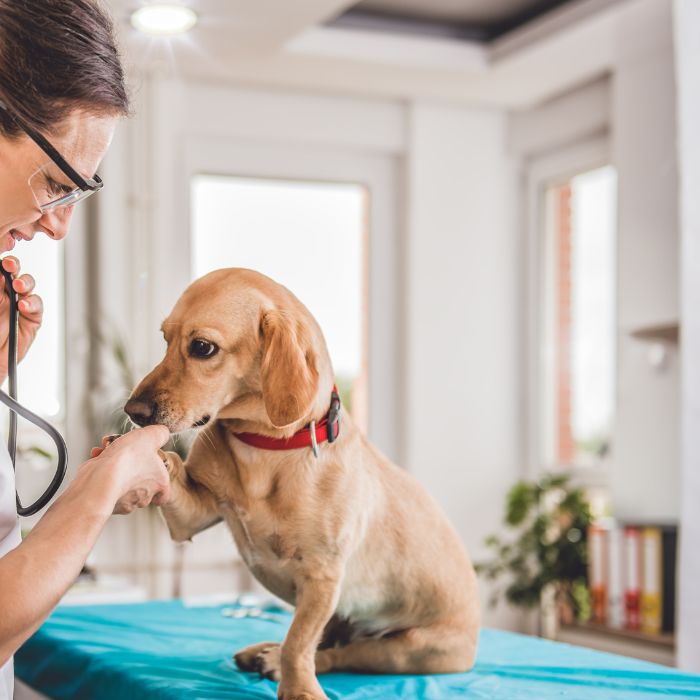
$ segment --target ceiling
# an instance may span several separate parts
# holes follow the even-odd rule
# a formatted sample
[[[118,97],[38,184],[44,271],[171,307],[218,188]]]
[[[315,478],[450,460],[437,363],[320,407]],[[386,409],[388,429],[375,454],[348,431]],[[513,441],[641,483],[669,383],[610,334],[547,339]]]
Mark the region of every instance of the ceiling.
[[[232,84],[385,99],[420,99],[518,109],[530,106],[609,72],[615,48],[616,8],[635,0],[360,0],[194,0],[182,0],[197,12],[201,21],[189,34],[171,39],[151,38],[137,32],[128,24],[131,11],[153,0],[108,0],[120,30],[127,64],[133,72]],[[412,21],[424,27],[421,31],[385,31],[373,26],[352,26],[346,19],[359,11],[377,16],[378,10],[402,13],[390,21]],[[462,35],[425,32],[425,26],[457,25]],[[493,27],[503,28],[507,22],[513,28],[499,35]],[[467,27],[479,36],[464,36]],[[533,18],[547,6],[548,11]]]
[[[542,15],[573,0],[429,0],[361,0],[331,22],[337,26],[356,26],[381,30],[438,36],[460,37],[477,41],[490,41],[530,22]]]
[[[427,3],[423,0],[362,0],[353,7],[365,10],[383,12],[392,14],[434,19],[456,22],[500,22],[511,17],[530,11],[545,3],[540,0],[431,0]]]

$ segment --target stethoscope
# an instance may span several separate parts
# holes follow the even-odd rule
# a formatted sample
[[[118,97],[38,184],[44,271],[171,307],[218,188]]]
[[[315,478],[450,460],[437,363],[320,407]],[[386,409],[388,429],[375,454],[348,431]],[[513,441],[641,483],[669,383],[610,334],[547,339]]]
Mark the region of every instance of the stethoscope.
[[[21,516],[29,516],[35,514],[45,507],[57,492],[66,474],[67,462],[67,448],[62,435],[49,423],[17,402],[17,348],[19,315],[18,310],[18,297],[12,286],[13,282],[12,274],[6,271],[0,263],[0,269],[5,279],[5,286],[8,294],[10,306],[8,344],[8,363],[9,395],[0,389],[0,399],[10,410],[8,450],[13,467],[16,471],[17,418],[18,414],[35,425],[50,436],[56,446],[58,457],[57,467],[49,486],[35,502],[27,506],[23,506],[17,493],[16,496],[17,513]]]

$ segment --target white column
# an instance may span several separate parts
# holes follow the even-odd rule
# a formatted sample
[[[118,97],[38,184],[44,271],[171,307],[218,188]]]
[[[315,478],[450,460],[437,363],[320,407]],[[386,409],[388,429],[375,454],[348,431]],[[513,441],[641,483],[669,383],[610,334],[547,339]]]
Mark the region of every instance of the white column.
[[[474,560],[484,558],[483,537],[500,529],[505,492],[519,476],[521,462],[518,359],[520,355],[518,300],[518,245],[514,214],[515,182],[514,167],[506,152],[507,121],[504,112],[420,103],[410,107],[409,127],[407,266],[405,307],[406,339],[405,427],[407,468],[435,496],[466,544]],[[512,626],[515,618],[511,610],[495,616],[484,603],[484,623],[489,625]],[[483,587],[483,602],[489,594]]]
[[[700,578],[700,195],[700,4],[695,0],[675,0],[675,43],[678,126],[679,130],[678,149],[680,184],[682,361],[681,372],[681,484],[681,534],[678,627],[678,665],[689,671],[700,672],[700,596],[697,591]]]
[[[615,517],[631,520],[642,519],[654,522],[677,521],[679,512],[679,366],[676,350],[669,347],[666,366],[656,370],[649,362],[649,344],[632,337],[633,330],[678,320],[678,238],[676,129],[671,0],[643,0],[623,6],[616,34],[616,62],[612,82],[611,126],[613,163],[618,171],[618,258],[617,309],[618,343],[617,410],[610,480]]]

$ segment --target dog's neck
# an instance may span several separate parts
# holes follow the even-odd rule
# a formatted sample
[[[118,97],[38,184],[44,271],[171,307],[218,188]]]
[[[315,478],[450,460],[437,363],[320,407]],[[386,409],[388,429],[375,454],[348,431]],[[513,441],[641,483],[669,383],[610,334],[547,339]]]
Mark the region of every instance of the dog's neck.
[[[272,424],[265,410],[262,392],[254,390],[243,394],[219,412],[217,419],[225,425],[227,431],[241,433],[253,433],[273,438],[286,439],[298,432],[313,421],[319,423],[328,414],[334,384],[333,379],[329,377],[321,382],[313,404],[310,410],[296,421],[285,426],[276,426]]]
[[[236,437],[230,421],[218,421],[223,439],[233,458],[230,463],[235,473],[236,490],[228,496],[245,510],[251,510],[260,499],[269,499],[271,492],[283,498],[285,493],[296,493],[295,489],[309,487],[317,480],[336,451],[336,445],[349,436],[345,432],[336,443],[330,444],[326,442],[320,445],[317,458],[310,447],[297,449],[276,451],[258,448],[243,442]],[[347,427],[347,416],[343,416],[343,430]],[[294,484],[295,488],[290,491],[288,484]]]
[[[252,421],[248,419],[233,418],[219,419],[219,424],[226,435],[226,439],[241,466],[260,468],[261,464],[268,466],[272,463],[295,461],[302,464],[311,459],[316,463],[322,453],[326,453],[327,445],[335,441],[340,431],[340,401],[334,385],[324,402],[320,392],[313,411],[305,418],[283,429],[277,428],[264,421]]]

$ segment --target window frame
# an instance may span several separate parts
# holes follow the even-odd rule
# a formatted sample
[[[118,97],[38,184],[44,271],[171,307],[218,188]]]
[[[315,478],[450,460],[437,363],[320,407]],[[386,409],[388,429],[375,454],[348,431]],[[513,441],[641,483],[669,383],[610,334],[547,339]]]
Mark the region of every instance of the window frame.
[[[543,355],[542,340],[544,336],[546,318],[545,235],[546,212],[545,201],[546,189],[554,184],[565,182],[580,173],[608,165],[612,163],[609,140],[605,135],[573,143],[527,161],[525,169],[524,197],[527,211],[526,224],[526,287],[524,315],[526,328],[525,439],[527,462],[526,469],[528,478],[536,478],[546,471],[565,471],[579,483],[592,488],[606,488],[609,483],[609,470],[601,465],[585,467],[578,465],[553,465],[544,463],[543,435],[544,431],[544,367],[546,360]]]
[[[317,147],[284,141],[270,143],[233,137],[215,137],[200,135],[185,135],[179,148],[178,166],[173,174],[168,196],[161,201],[175,201],[171,214],[175,215],[172,227],[157,226],[148,239],[154,250],[176,246],[181,253],[166,270],[159,264],[149,271],[150,285],[149,317],[151,329],[157,328],[183,290],[191,282],[190,185],[192,176],[199,174],[306,181],[350,183],[364,186],[371,195],[368,210],[366,254],[367,258],[367,283],[366,344],[368,437],[393,460],[400,463],[405,461],[402,400],[400,339],[402,335],[401,293],[403,250],[400,204],[403,195],[400,179],[401,159],[392,153],[368,152],[364,149],[321,145]],[[160,337],[150,347],[154,361],[159,361],[162,353]]]
[[[93,200],[76,211],[72,222],[70,235],[61,243],[63,251],[61,268],[63,305],[62,341],[59,348],[59,378],[60,410],[59,415],[49,416],[39,413],[62,433],[68,447],[68,464],[66,476],[59,493],[70,483],[93,443],[90,434],[85,414],[85,408],[89,398],[87,368],[90,349],[87,319],[88,299],[88,285],[83,272],[87,268],[88,244],[87,228],[90,209],[95,204]],[[31,447],[34,435],[41,431],[20,419],[18,435],[18,448]],[[41,493],[48,483],[57,461],[53,457],[47,471],[39,473],[40,484],[35,493]],[[44,509],[36,514],[22,519],[23,528],[31,529],[45,513]],[[20,373],[20,401],[22,398],[22,377]],[[30,348],[30,354],[37,352],[36,348]],[[26,497],[26,501],[34,501],[33,497]],[[20,464],[19,468],[25,470],[27,466]],[[17,254],[22,260],[22,249]],[[22,458],[18,454],[18,464]]]
[[[189,264],[194,268],[194,182],[197,177],[227,178],[248,183],[253,182],[275,184],[332,186],[336,185],[351,186],[359,188],[363,198],[363,218],[360,237],[360,314],[359,343],[360,367],[358,376],[354,379],[353,390],[359,383],[361,408],[353,401],[352,414],[355,425],[367,434],[369,426],[369,336],[368,332],[369,320],[369,283],[370,247],[370,211],[372,203],[372,194],[369,187],[365,182],[342,179],[263,176],[242,175],[230,172],[207,172],[203,171],[190,174],[190,189],[188,203],[190,213]],[[336,378],[340,379],[335,366]]]

